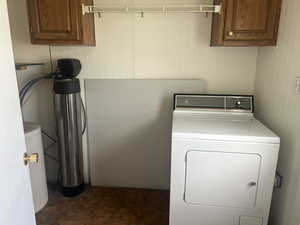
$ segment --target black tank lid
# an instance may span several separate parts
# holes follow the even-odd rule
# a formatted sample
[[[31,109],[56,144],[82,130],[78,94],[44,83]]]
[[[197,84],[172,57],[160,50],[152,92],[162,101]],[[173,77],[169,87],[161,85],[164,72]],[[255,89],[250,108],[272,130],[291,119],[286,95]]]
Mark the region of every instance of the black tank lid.
[[[81,91],[80,87],[80,83],[79,79],[75,78],[71,79],[55,79],[54,81],[54,85],[53,89],[56,94],[67,94],[78,93]]]
[[[79,75],[80,72],[82,67],[81,64],[81,62],[77,59],[67,58],[63,58],[65,59],[61,59],[57,60],[57,68],[58,72],[57,79],[70,79],[74,78]]]

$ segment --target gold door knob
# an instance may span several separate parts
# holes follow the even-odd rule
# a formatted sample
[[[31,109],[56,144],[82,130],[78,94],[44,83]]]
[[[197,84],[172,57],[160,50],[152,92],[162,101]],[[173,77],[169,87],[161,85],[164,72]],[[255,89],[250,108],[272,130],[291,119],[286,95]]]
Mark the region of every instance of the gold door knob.
[[[233,31],[229,31],[228,34],[229,36],[233,36],[234,34],[234,32]]]
[[[24,164],[27,165],[29,163],[38,163],[39,157],[38,153],[36,153],[29,155],[26,153],[24,153],[23,160],[24,160]]]

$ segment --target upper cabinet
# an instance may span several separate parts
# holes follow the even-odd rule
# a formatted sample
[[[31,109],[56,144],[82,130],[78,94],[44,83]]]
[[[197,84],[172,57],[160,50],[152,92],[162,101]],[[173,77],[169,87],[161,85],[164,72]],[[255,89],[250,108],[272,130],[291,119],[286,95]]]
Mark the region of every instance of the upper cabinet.
[[[93,4],[93,0],[27,0],[28,8],[28,13],[30,25],[31,42],[34,44],[50,44],[73,45],[86,45],[95,46],[95,35],[94,18],[93,14],[89,14],[83,15],[81,4]]]
[[[213,14],[212,31],[211,46],[261,46],[276,45],[279,24],[281,4],[281,0],[215,0],[214,3],[223,5],[221,14]]]

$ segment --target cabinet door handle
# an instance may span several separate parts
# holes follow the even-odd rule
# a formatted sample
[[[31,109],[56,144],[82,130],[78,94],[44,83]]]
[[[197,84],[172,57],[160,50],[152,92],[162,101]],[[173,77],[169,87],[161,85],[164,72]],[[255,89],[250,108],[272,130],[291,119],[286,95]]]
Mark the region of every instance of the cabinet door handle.
[[[232,37],[234,34],[234,32],[233,31],[229,31],[228,34],[228,35]]]

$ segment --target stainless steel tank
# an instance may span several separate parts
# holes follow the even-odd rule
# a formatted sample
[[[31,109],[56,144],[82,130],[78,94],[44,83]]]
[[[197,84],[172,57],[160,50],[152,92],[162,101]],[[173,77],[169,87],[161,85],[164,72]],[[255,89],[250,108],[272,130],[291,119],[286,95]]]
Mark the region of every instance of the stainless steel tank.
[[[80,84],[78,78],[74,78],[70,79],[62,79],[54,80],[54,103],[56,119],[60,158],[61,183],[63,195],[71,197],[79,194],[84,190],[83,167],[82,136],[81,102],[80,91]]]

